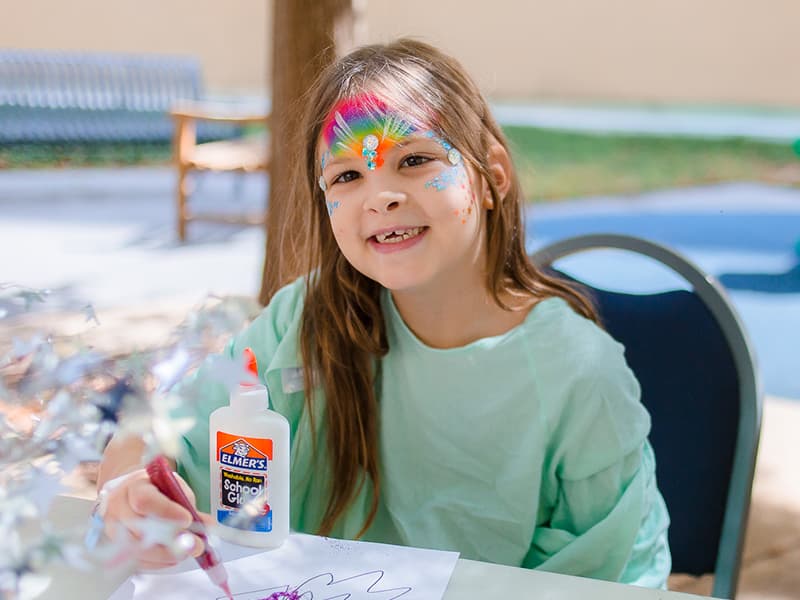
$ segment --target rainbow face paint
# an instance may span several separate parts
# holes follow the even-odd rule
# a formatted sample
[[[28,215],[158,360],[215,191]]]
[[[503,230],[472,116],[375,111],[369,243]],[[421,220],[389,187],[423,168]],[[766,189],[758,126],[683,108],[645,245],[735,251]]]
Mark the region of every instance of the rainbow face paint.
[[[389,108],[383,101],[371,94],[362,94],[349,98],[343,99],[334,106],[323,129],[322,137],[332,157],[351,156],[363,157],[369,170],[374,170],[383,164],[383,154],[406,138],[417,130],[414,124],[400,116]]]
[[[408,119],[401,117],[373,94],[361,94],[340,101],[332,108],[321,134],[326,147],[320,158],[320,166],[323,171],[332,159],[345,156],[363,158],[369,171],[384,165],[384,153],[407,139],[411,135],[418,133],[436,142],[446,151],[448,166],[440,174],[425,183],[425,187],[441,191],[453,186],[467,187],[468,179],[461,154],[458,150],[432,130],[416,126]],[[325,198],[329,217],[340,205],[340,201],[331,201]],[[321,175],[318,180],[319,187],[327,195],[328,187],[325,178]]]

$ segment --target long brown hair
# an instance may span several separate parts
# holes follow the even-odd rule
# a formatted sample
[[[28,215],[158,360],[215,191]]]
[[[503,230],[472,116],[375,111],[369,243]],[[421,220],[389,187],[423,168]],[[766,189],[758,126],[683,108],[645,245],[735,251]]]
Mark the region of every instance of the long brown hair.
[[[537,270],[526,255],[522,222],[522,193],[516,172],[510,173],[511,189],[501,198],[488,168],[488,150],[495,141],[509,148],[480,91],[458,62],[423,42],[402,38],[387,45],[372,45],[359,48],[326,68],[307,95],[305,113],[298,132],[300,155],[295,163],[296,223],[306,222],[308,228],[301,234],[307,246],[307,284],[300,335],[307,408],[316,441],[317,430],[314,421],[314,388],[321,385],[326,402],[322,415],[331,477],[328,505],[319,526],[319,534],[328,534],[364,485],[371,485],[371,510],[359,535],[368,529],[377,511],[380,489],[378,449],[378,406],[377,389],[381,359],[389,351],[380,301],[381,285],[356,271],[342,255],[332,234],[324,196],[317,184],[320,170],[317,148],[322,128],[331,109],[338,101],[367,91],[418,122],[423,122],[453,145],[488,184],[495,205],[486,215],[487,265],[487,288],[499,306],[510,310],[501,297],[544,298],[556,295],[566,300],[577,313],[596,321],[596,315],[589,301],[574,288]]]

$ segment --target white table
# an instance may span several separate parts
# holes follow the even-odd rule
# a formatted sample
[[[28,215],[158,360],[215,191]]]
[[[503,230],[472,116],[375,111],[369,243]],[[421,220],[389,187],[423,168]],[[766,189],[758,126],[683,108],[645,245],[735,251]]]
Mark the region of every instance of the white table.
[[[667,592],[608,582],[486,563],[463,559],[459,559],[448,586],[444,600],[471,600],[512,597],[516,599],[555,600],[696,600],[704,597],[674,592]],[[36,596],[37,600],[106,600],[126,577],[127,573],[118,573],[107,576],[100,574],[91,576],[86,573],[60,566],[50,570],[53,578],[49,587],[41,594]],[[58,529],[87,523],[92,503],[85,499],[60,495],[55,501],[50,514],[50,520]]]

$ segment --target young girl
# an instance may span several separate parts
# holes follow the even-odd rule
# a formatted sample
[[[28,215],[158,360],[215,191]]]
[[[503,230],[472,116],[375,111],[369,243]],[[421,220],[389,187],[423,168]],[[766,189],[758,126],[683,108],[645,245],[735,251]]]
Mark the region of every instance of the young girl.
[[[522,195],[504,137],[477,88],[457,62],[424,43],[402,40],[358,49],[326,70],[308,95],[305,121],[297,136],[303,144],[295,199],[298,212],[309,227],[308,275],[282,288],[248,329],[230,343],[227,353],[238,358],[247,346],[254,348],[273,408],[288,417],[292,438],[291,528],[331,536],[461,551],[461,557],[663,588],[670,569],[666,509],[655,482],[653,453],[647,439],[651,421],[639,400],[639,385],[624,361],[623,348],[598,327],[592,305],[575,289],[538,271],[527,258],[523,238]],[[228,401],[224,387],[206,381],[198,374],[197,425],[187,435],[178,467],[204,511],[209,507],[208,414]],[[107,493],[107,523],[148,513],[188,523],[188,512],[159,494],[137,470]],[[141,446],[112,441],[103,462],[100,484],[138,466]],[[147,567],[175,562],[164,548],[154,548],[145,558]]]

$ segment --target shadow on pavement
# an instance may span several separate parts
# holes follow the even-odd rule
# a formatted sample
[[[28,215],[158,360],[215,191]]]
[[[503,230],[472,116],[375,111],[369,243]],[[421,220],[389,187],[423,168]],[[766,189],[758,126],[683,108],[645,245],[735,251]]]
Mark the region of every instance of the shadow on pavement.
[[[609,214],[580,214],[581,204],[575,203],[569,207],[575,210],[557,212],[559,205],[543,210],[532,209],[529,214],[526,233],[529,239],[536,239],[542,236],[551,239],[560,239],[589,233],[608,232],[632,235],[667,244],[672,247],[701,248],[705,250],[733,250],[737,252],[785,252],[793,247],[800,231],[800,214],[787,213],[773,214],[758,214],[755,210],[744,213],[718,214],[702,214],[676,211],[669,213],[640,212],[646,205],[632,204],[628,213],[617,212]]]
[[[800,262],[785,273],[774,274],[766,273],[729,273],[720,275],[719,280],[726,289],[755,291],[776,294],[795,294],[800,293]]]

